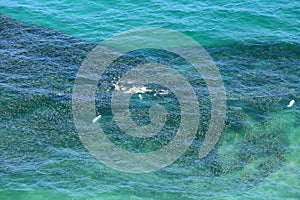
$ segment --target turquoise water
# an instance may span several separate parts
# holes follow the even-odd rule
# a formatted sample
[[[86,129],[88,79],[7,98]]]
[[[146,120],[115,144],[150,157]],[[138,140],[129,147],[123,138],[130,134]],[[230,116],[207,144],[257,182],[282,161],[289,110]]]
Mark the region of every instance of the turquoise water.
[[[287,2],[282,0],[270,1],[247,1],[237,0],[229,2],[223,0],[211,1],[208,0],[195,2],[190,0],[168,1],[163,0],[155,1],[142,0],[137,2],[129,1],[97,1],[95,0],[83,3],[79,0],[73,1],[54,1],[30,0],[14,1],[10,0],[1,2],[0,12],[7,14],[19,20],[60,31],[78,37],[94,41],[101,41],[117,33],[134,28],[147,27],[151,26],[167,28],[176,30],[186,34],[192,37],[202,45],[219,45],[239,41],[272,41],[299,42],[299,1],[295,0]]]
[[[0,199],[260,199],[300,199],[300,136],[299,110],[300,94],[300,34],[299,16],[300,3],[296,1],[198,1],[140,1],[136,2],[120,1],[115,2],[105,1],[11,1],[7,0],[0,5],[0,62]],[[112,66],[113,72],[119,74],[135,65],[153,60],[169,64],[176,69],[191,83],[197,95],[203,116],[199,126],[199,132],[189,150],[172,165],[152,173],[138,174],[123,173],[107,167],[90,155],[88,151],[81,142],[75,129],[71,104],[72,89],[78,68],[88,52],[100,42],[122,31],[149,26],[173,29],[191,37],[203,45],[213,58],[220,71],[225,85],[228,105],[226,127],[219,142],[211,153],[205,159],[198,159],[197,153],[208,123],[210,107],[209,96],[203,79],[174,54],[158,51],[136,51],[119,60]],[[121,148],[136,152],[146,152],[158,149],[173,137],[172,130],[178,129],[178,103],[173,95],[151,99],[149,94],[144,94],[143,99],[150,104],[139,102],[137,96],[132,97],[132,116],[140,123],[148,123],[147,110],[152,101],[160,101],[162,105],[166,105],[172,114],[164,131],[157,138],[145,139],[134,139],[119,131],[112,119],[109,106],[110,94],[103,92],[99,83],[97,110],[105,115],[100,122],[110,140]],[[293,98],[296,103],[291,109],[286,107]]]

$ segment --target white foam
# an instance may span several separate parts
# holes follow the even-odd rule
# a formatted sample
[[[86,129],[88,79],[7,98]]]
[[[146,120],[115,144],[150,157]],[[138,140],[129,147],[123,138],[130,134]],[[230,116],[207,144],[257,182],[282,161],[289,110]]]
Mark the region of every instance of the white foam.
[[[139,86],[131,85],[129,81],[127,84],[126,82],[126,86],[122,85],[119,83],[114,84],[115,90],[117,91],[121,91],[127,94],[133,94],[138,93],[142,94],[147,92],[151,92],[155,91],[147,88],[148,87],[143,86]],[[157,94],[161,95],[165,95],[169,94],[169,91],[167,90],[159,90],[154,93],[154,96],[158,95]],[[140,96],[139,97],[142,101],[142,97]]]
[[[130,94],[139,93],[143,93],[149,92],[153,91],[144,86],[129,86],[125,87],[125,86],[118,84],[120,83],[115,83],[117,84],[114,84],[115,90],[120,91],[124,91],[122,92]]]
[[[167,90],[160,90],[158,93],[161,95],[165,95],[169,94],[169,91]]]

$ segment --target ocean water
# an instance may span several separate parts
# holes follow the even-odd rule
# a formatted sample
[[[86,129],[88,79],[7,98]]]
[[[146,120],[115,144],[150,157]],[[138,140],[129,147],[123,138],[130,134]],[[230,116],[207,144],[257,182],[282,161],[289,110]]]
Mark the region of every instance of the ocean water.
[[[7,0],[0,3],[0,178],[0,199],[175,199],[300,199],[300,193],[300,114],[299,110],[300,94],[300,22],[299,18],[300,4],[298,0],[286,1],[188,1],[184,0],[176,1],[79,1]],[[110,107],[110,93],[102,90],[112,76],[123,73],[134,66],[154,60],[171,66],[188,80],[197,95],[202,116],[199,126],[198,134],[188,150],[173,164],[154,172],[137,174],[120,172],[105,165],[93,157],[80,140],[74,124],[72,109],[72,91],[77,72],[82,62],[93,48],[102,41],[118,33],[135,28],[156,27],[176,30],[194,39],[204,47],[216,63],[222,77],[226,91],[227,105],[226,125],[220,140],[207,157],[198,159],[198,151],[207,129],[210,115],[210,102],[206,84],[202,77],[179,57],[169,52],[148,49],[133,51],[117,60],[106,73],[108,81],[104,79],[99,82],[95,107],[103,116],[99,122],[112,143],[125,150],[138,153],[154,151],[169,143],[178,128],[180,119],[177,99],[172,93],[154,98],[152,93],[143,93],[143,101],[133,94],[130,103],[130,109],[134,120],[141,125],[149,123],[149,108],[155,101],[165,106],[170,115],[164,129],[154,138],[133,138],[122,132],[113,120]],[[293,98],[296,102],[292,108],[286,107]]]

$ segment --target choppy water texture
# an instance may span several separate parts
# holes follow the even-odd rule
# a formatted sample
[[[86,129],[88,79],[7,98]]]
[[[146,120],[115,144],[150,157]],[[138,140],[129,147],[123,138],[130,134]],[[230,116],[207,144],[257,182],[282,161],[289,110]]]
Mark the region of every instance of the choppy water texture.
[[[202,1],[197,3],[185,1],[168,2],[164,1],[140,1],[136,4],[122,1],[115,3],[93,1],[86,3],[79,1],[4,1],[0,7],[0,12],[6,14],[0,16],[0,175],[0,199],[181,199],[298,199],[300,195],[300,144],[299,134],[300,70],[299,19],[296,14],[300,6],[298,1],[237,1],[229,3],[222,1]],[[206,158],[199,160],[197,156],[208,123],[210,106],[209,97],[204,80],[186,63],[176,55],[158,50],[144,50],[132,52],[117,60],[99,83],[96,104],[98,111],[105,116],[99,121],[110,140],[121,148],[135,152],[149,152],[160,148],[171,140],[180,120],[177,100],[171,93],[153,98],[153,94],[143,94],[143,99],[149,103],[142,103],[137,96],[132,96],[131,103],[132,118],[140,124],[149,123],[147,108],[154,102],[160,102],[171,114],[164,129],[156,138],[136,139],[121,132],[113,120],[109,106],[110,94],[102,89],[109,84],[110,77],[120,74],[134,66],[154,60],[171,66],[178,71],[191,83],[198,97],[202,116],[197,137],[187,152],[170,166],[155,172],[146,174],[129,174],[116,171],[105,166],[92,157],[80,141],[74,126],[71,104],[72,88],[78,68],[88,52],[94,48],[98,42],[118,32],[133,28],[153,26],[176,29],[192,37],[204,46],[216,63],[224,80],[228,102],[226,128],[219,143]],[[291,108],[285,107],[292,98],[296,104]],[[25,21],[20,22],[9,17]]]

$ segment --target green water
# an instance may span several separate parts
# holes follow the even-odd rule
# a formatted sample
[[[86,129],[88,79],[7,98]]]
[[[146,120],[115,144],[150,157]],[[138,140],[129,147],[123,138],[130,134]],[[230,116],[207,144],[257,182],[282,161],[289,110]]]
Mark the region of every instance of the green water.
[[[300,3],[296,1],[187,1],[115,1],[28,1],[8,1],[0,3],[0,23],[0,192],[0,199],[174,199],[300,199],[300,136],[299,110],[300,94],[300,34],[299,16]],[[100,42],[119,32],[148,26],[174,29],[191,37],[204,46],[214,60],[220,71],[226,88],[227,108],[226,127],[219,142],[210,154],[205,159],[198,159],[197,153],[203,139],[209,117],[210,105],[208,93],[202,78],[175,56],[164,52],[133,52],[131,57],[118,61],[113,67],[116,73],[121,73],[132,65],[146,62],[149,58],[172,65],[184,75],[194,88],[199,101],[203,117],[199,125],[199,132],[189,150],[172,165],[152,173],[134,174],[119,172],[104,165],[92,156],[81,142],[75,129],[71,105],[72,90],[77,70],[88,52]],[[173,137],[170,130],[178,128],[178,113],[176,97],[171,95],[150,101],[162,101],[173,114],[165,131],[158,139],[146,140],[135,140],[120,132],[111,118],[109,104],[109,94],[102,92],[100,83],[97,105],[98,110],[105,115],[99,123],[103,126],[109,139],[121,148],[136,152],[148,152],[159,148]],[[147,123],[147,105],[136,101],[137,96],[132,96],[133,118],[146,119],[143,123]],[[293,98],[296,103],[291,109],[286,107]],[[145,94],[144,101],[151,94]]]
[[[247,1],[237,0],[229,2],[223,0],[211,1],[208,0],[195,2],[188,0],[170,1],[160,0],[156,1],[144,0],[136,2],[130,1],[99,1],[95,0],[84,3],[80,0],[72,1],[46,1],[40,0],[36,1],[28,0],[16,1],[10,0],[8,1],[3,1],[0,6],[0,12],[5,13],[15,18],[26,22],[61,31],[78,37],[95,41],[101,41],[117,33],[134,28],[147,27],[160,27],[172,29],[182,32],[192,37],[202,45],[217,45],[239,41],[250,41],[254,40],[263,41],[269,40],[274,41],[299,42],[299,21],[298,17],[299,7],[299,2],[295,0],[287,2],[282,0],[270,1]]]

